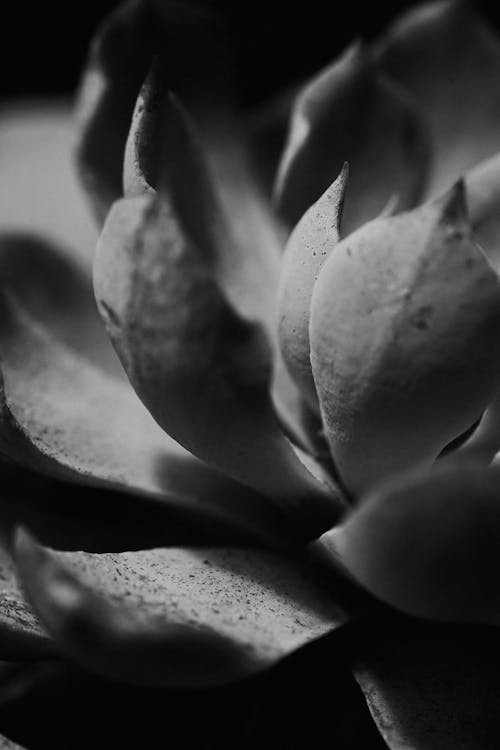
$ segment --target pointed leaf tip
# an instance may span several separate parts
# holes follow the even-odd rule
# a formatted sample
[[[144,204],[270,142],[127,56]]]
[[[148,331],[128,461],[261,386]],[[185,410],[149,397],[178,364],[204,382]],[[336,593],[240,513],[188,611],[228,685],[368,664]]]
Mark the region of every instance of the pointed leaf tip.
[[[392,475],[411,468],[430,466],[442,449],[476,422],[495,395],[500,373],[500,348],[497,334],[500,323],[500,288],[498,278],[472,237],[464,216],[463,185],[459,183],[444,199],[394,217],[371,222],[340,242],[325,264],[314,287],[310,331],[312,367],[327,435],[341,474],[348,487],[357,494]]]
[[[292,113],[288,140],[278,172],[275,193],[278,209],[290,226],[295,225],[306,210],[324,191],[341,169],[342,164],[346,159],[351,163],[350,184],[343,221],[345,234],[378,215],[394,192],[398,192],[402,209],[412,207],[420,198],[427,176],[430,154],[426,124],[409,99],[378,73],[369,50],[354,44],[337,60],[309,82],[298,95]]]
[[[310,358],[309,324],[311,301],[313,289],[321,269],[328,256],[334,249],[340,239],[340,227],[349,169],[346,161],[339,175],[333,183],[302,217],[292,233],[285,249],[281,275],[278,302],[278,339],[282,355],[289,372],[313,411],[318,412],[318,402],[312,374]]]

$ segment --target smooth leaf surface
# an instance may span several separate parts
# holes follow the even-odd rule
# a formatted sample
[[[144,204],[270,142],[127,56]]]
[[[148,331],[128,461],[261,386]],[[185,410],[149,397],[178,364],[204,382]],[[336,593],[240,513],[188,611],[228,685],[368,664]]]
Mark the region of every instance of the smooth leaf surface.
[[[432,627],[420,622],[407,623],[396,620],[392,625],[387,622],[371,632],[366,629],[360,631],[359,638],[354,640],[353,657],[355,664],[354,673],[364,693],[373,718],[390,750],[496,750],[500,741],[497,707],[499,699],[498,676],[500,665],[498,657],[499,636],[497,629],[447,627]]]
[[[452,466],[424,475],[404,475],[369,495],[344,523],[324,535],[317,544],[325,559],[347,571],[352,577],[372,594],[394,607],[412,615],[438,620],[498,625],[500,621],[500,602],[497,583],[500,572],[500,556],[498,542],[500,531],[500,510],[498,502],[500,479],[498,468],[487,469],[467,464],[459,468]]]
[[[324,264],[314,289],[310,323],[311,362],[326,432],[339,471],[348,488],[358,496],[393,475],[410,469],[430,467],[443,448],[474,424],[497,394],[500,360],[498,333],[500,322],[500,288],[498,277],[473,239],[465,211],[463,190],[460,183],[441,200],[403,214],[371,222],[340,242]]]
[[[317,412],[318,408],[317,396],[311,368],[309,332],[310,311],[313,288],[323,264],[340,239],[340,224],[348,174],[347,163],[338,177],[316,203],[306,212],[293,231],[285,249],[281,275],[278,308],[278,339],[283,358],[290,374],[301,390],[309,405]]]
[[[407,90],[414,98],[429,122],[435,157],[427,195],[436,196],[446,190],[471,167],[500,149],[500,88],[500,42],[498,36],[479,15],[471,3],[454,0],[440,0],[419,5],[405,13],[376,45],[374,55],[385,72]]]
[[[88,273],[90,262],[97,240],[97,233],[90,216],[86,209],[84,199],[72,169],[71,150],[73,136],[71,110],[68,102],[56,100],[38,101],[30,100],[0,109],[0,232],[11,235],[18,232],[36,237],[38,241],[61,247]]]
[[[168,685],[215,684],[229,681],[265,668],[289,652],[322,635],[346,621],[347,616],[302,562],[252,550],[209,550],[169,549],[117,554],[55,553],[38,546],[23,530],[16,537],[15,558],[24,588],[32,605],[58,646],[66,654],[84,666],[105,675],[137,683]]]
[[[108,330],[135,390],[160,425],[176,440],[200,458],[240,481],[259,490],[283,510],[291,526],[305,536],[314,535],[333,523],[341,507],[340,497],[316,481],[301,464],[277,425],[270,400],[270,353],[262,327],[244,317],[232,306],[221,288],[210,248],[197,246],[168,195],[138,197],[115,204],[100,240],[95,267],[96,297]]]
[[[370,51],[356,44],[330,66],[316,76],[298,95],[292,114],[288,142],[279,168],[275,191],[278,208],[291,227],[295,225],[304,213],[324,192],[339,173],[346,159],[350,165],[350,177],[343,218],[343,233],[348,233],[379,214],[393,195],[397,192],[400,209],[410,208],[418,202],[426,180],[429,155],[426,127],[411,102],[379,74],[372,60]]]
[[[0,435],[2,453],[39,471],[76,482],[132,492],[163,504],[172,511],[170,520],[173,539],[180,531],[182,539],[189,524],[215,532],[219,523],[230,533],[237,533],[238,528],[269,540],[286,538],[287,531],[280,522],[284,520],[265,499],[205,466],[162,432],[149,415],[128,385],[106,376],[102,371],[79,357],[29,318],[16,304],[3,299],[0,333],[3,380],[3,406]],[[168,528],[165,518],[165,534]]]

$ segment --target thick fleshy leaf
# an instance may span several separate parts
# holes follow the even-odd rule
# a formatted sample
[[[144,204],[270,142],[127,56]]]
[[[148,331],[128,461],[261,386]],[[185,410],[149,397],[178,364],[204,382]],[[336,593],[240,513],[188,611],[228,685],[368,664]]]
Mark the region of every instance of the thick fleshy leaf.
[[[290,236],[285,251],[281,276],[278,309],[278,336],[281,352],[289,372],[312,408],[318,412],[318,401],[311,368],[309,332],[309,325],[311,302],[314,285],[324,262],[339,240],[340,234],[340,223],[346,187],[348,168],[346,164],[339,176],[321,197],[304,215]]]
[[[83,553],[53,553],[39,546],[23,531],[17,534],[15,558],[24,588],[42,622],[63,652],[84,666],[105,675],[137,683],[168,685],[208,685],[226,682],[265,668],[288,653],[344,623],[347,617],[303,562],[253,550],[156,550],[116,555],[91,555]]]
[[[342,504],[338,495],[329,491],[312,477],[298,460],[277,425],[269,397],[270,367],[268,346],[262,328],[241,315],[229,302],[218,282],[217,258],[212,257],[210,245],[198,246],[184,227],[183,219],[167,195],[137,197],[115,204],[106,223],[98,248],[95,269],[95,286],[98,303],[109,332],[134,388],[160,425],[191,452],[242,482],[256,488],[282,508],[292,524],[306,537],[334,523]]]
[[[434,148],[435,162],[427,194],[434,196],[447,189],[471,167],[500,149],[500,41],[496,33],[483,21],[471,3],[454,0],[440,0],[420,5],[404,14],[375,47],[375,56],[382,68],[411,94],[429,121]]]
[[[498,722],[498,705],[500,698],[498,679],[500,661],[498,657],[499,635],[497,630],[482,628],[436,627],[414,622],[407,623],[396,620],[392,625],[387,622],[369,633],[367,628],[361,629],[353,644],[356,677],[365,695],[373,718],[390,750],[455,750],[460,747],[469,750],[494,750],[500,745],[500,730]]]
[[[427,475],[407,474],[369,495],[342,525],[322,536],[316,544],[326,559],[346,570],[356,581],[381,600],[409,614],[439,620],[500,625],[500,597],[497,583],[500,572],[500,507],[498,501],[500,474],[498,469],[486,469],[472,465],[460,468],[449,467]]]
[[[429,155],[426,128],[410,101],[380,75],[373,64],[369,51],[356,44],[337,61],[316,76],[298,96],[292,115],[289,138],[278,173],[276,188],[276,199],[281,213],[292,227],[306,211],[321,196],[339,173],[346,159],[351,166],[343,220],[343,233],[346,234],[379,214],[394,193],[398,195],[400,209],[411,207],[419,200],[426,179]]]
[[[324,265],[314,289],[310,327],[312,367],[326,431],[337,466],[348,488],[358,495],[391,475],[413,468],[430,466],[445,446],[475,423],[495,396],[498,388],[500,357],[498,333],[500,322],[500,284],[497,276],[472,238],[465,212],[463,189],[460,183],[441,200],[387,219],[373,221],[339,243]]]
[[[72,119],[68,103],[56,100],[49,100],[45,102],[28,101],[0,109],[0,233],[11,234],[21,231],[38,239],[61,247],[87,270],[97,241],[97,233],[89,214],[72,169],[70,154],[72,138]]]
[[[216,146],[211,136],[205,135],[210,141],[214,169],[223,173],[213,175],[202,145],[202,138],[185,110],[168,90],[163,69],[157,63],[150,71],[139,95],[127,144],[124,171],[124,187],[127,196],[140,195],[152,189],[167,193],[196,244],[206,252],[221,278],[229,298],[243,315],[260,320],[268,330],[270,339],[274,337],[275,314],[275,298],[278,281],[281,248],[268,219],[260,211],[251,225],[252,213],[258,212],[257,196],[250,196],[250,174],[233,174],[238,165],[238,154],[228,154]],[[230,123],[225,123],[224,138],[230,140]],[[229,206],[222,203],[224,197],[231,202]]]
[[[171,87],[200,106],[216,91],[225,75],[221,71],[224,46],[221,42],[219,24],[206,9],[180,2],[154,3],[133,0],[119,7],[110,15],[95,38],[82,84],[79,102],[79,124],[80,134],[77,153],[81,177],[98,219],[103,221],[112,203],[122,196],[122,169],[125,146],[138,93],[154,57],[158,54]]]
[[[15,660],[52,658],[56,651],[50,639],[45,633],[32,609],[27,603],[19,588],[12,561],[2,546],[0,550],[0,658],[4,660]]]
[[[144,408],[128,384],[113,379],[72,352],[6,298],[3,302],[0,331],[0,349],[2,357],[3,395],[0,443],[3,453],[39,471],[81,483],[102,485],[139,494],[162,503],[171,509],[172,540],[182,528],[181,537],[185,535],[187,521],[215,533],[219,522],[229,530],[244,529],[256,538],[279,539],[286,535],[286,520],[264,498],[211,470],[163,433]]]
[[[0,277],[3,290],[20,303],[33,319],[40,322],[66,345],[88,361],[97,365],[116,377],[123,378],[123,369],[118,360],[100,319],[94,298],[90,273],[71,257],[71,252],[40,237],[22,232],[4,233],[0,229]]]

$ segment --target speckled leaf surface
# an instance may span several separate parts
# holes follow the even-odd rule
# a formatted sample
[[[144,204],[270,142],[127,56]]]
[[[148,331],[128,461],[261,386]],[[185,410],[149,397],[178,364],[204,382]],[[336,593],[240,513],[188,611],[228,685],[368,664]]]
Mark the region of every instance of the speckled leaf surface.
[[[500,322],[500,286],[497,275],[476,243],[467,216],[463,187],[460,182],[441,199],[408,212],[370,222],[342,240],[324,264],[314,288],[310,322],[311,362],[325,429],[341,475],[351,491],[360,494],[399,472],[425,467],[430,468],[441,451],[476,422],[497,393],[500,364],[498,333]]]
[[[281,528],[275,510],[263,498],[208,468],[171,439],[157,426],[128,385],[111,378],[67,348],[19,309],[17,305],[4,299],[0,332],[4,397],[1,434],[2,451],[16,460],[43,472],[81,483],[97,484],[145,495],[171,507],[173,531],[177,520],[187,513],[195,524],[218,521],[230,528],[246,528],[259,536],[281,537],[287,531]]]
[[[11,558],[2,546],[0,550],[0,658],[7,660],[52,658],[55,652],[49,637],[45,633],[32,609],[27,603],[19,588]]]
[[[343,504],[338,492],[328,490],[313,478],[300,462],[277,425],[270,398],[270,352],[262,326],[240,314],[229,301],[212,266],[213,260],[208,248],[198,246],[174,203],[167,194],[141,196],[116,203],[108,218],[99,243],[94,272],[96,297],[107,328],[136,392],[161,426],[191,452],[241,482],[255,488],[282,509],[290,524],[307,538],[332,525]]]
[[[474,165],[500,149],[500,137],[498,127],[500,112],[500,96],[498,86],[500,74],[500,41],[497,34],[479,15],[473,4],[456,0],[440,0],[421,4],[409,10],[397,20],[375,47],[375,56],[383,70],[410,93],[428,120],[432,137],[434,161],[428,192],[432,196],[438,195]]]
[[[360,631],[360,638],[354,641],[357,654],[355,658],[355,675],[364,693],[373,718],[390,750],[496,750],[500,742],[500,728],[498,724],[498,705],[500,698],[498,675],[500,667],[499,652],[499,637],[497,629],[434,627],[422,622],[408,622],[395,620],[391,625],[385,620],[369,634],[366,629]]]
[[[259,671],[294,650],[346,622],[348,616],[304,562],[254,550],[162,549],[131,553],[91,555],[84,553],[54,553],[36,545],[24,531],[17,535],[15,559],[28,597],[44,626],[64,653],[86,667],[108,676],[146,684],[216,684]]]
[[[278,308],[278,339],[283,358],[290,374],[301,390],[312,409],[318,413],[319,407],[311,367],[309,329],[311,301],[314,285],[324,263],[339,241],[342,211],[348,179],[348,165],[345,164],[340,174],[322,196],[306,212],[294,229],[286,245],[281,272]]]
[[[345,232],[349,232],[378,215],[396,192],[400,209],[410,208],[419,200],[427,177],[429,154],[426,125],[411,101],[388,83],[375,67],[370,51],[356,43],[346,51],[343,56],[313,78],[298,95],[292,113],[288,140],[278,172],[275,191],[278,208],[291,227],[295,225],[304,213],[323,193],[339,173],[346,159],[351,168],[343,220]]]

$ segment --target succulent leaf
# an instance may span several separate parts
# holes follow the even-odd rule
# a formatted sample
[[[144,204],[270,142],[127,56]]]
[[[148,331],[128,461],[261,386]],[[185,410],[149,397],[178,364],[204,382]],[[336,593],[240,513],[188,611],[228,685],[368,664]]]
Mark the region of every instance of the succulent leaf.
[[[281,274],[278,310],[278,337],[282,355],[289,372],[314,411],[318,412],[318,401],[311,368],[309,332],[310,311],[313,288],[321,269],[327,258],[339,241],[340,235],[340,224],[346,188],[348,170],[347,163],[338,177],[327,190],[304,215],[293,231],[286,245]]]
[[[79,483],[92,484],[129,491],[166,505],[171,511],[171,531],[174,539],[180,530],[184,536],[188,519],[198,528],[209,522],[244,529],[254,538],[271,542],[287,537],[274,508],[262,497],[210,469],[169,438],[155,423],[127,384],[110,377],[74,353],[26,315],[17,304],[4,298],[0,330],[3,384],[0,438],[3,454],[44,473]]]
[[[79,132],[77,159],[82,182],[98,220],[102,223],[112,203],[123,195],[122,186],[123,156],[138,92],[157,53],[171,87],[186,97],[200,103],[216,91],[225,77],[221,71],[224,67],[219,23],[207,9],[179,2],[155,3],[132,0],[117,8],[108,18],[96,35],[82,82],[78,108]]]
[[[217,267],[230,300],[244,315],[261,321],[268,331],[270,342],[274,337],[274,314],[281,248],[271,226],[265,231],[269,220],[259,211],[252,223],[252,212],[257,211],[256,198],[248,190],[251,174],[242,174],[235,184],[234,175],[228,173],[229,164],[218,149],[213,168],[224,167],[219,185],[208,161],[200,134],[191,118],[177,99],[168,89],[163,70],[157,62],[151,69],[139,95],[127,144],[124,171],[125,194],[130,197],[153,191],[167,194],[195,243]],[[224,189],[224,194],[231,193],[231,210],[227,212],[218,188]],[[212,153],[217,149],[212,142]],[[224,138],[231,139],[227,131]]]
[[[466,465],[461,467],[448,467],[426,475],[405,475],[370,493],[345,522],[321,537],[317,544],[325,559],[344,569],[368,591],[390,605],[411,615],[441,621],[498,625],[500,621],[500,601],[496,584],[500,571],[500,557],[498,543],[500,531],[500,511],[498,501],[500,470]]]
[[[500,287],[498,278],[480,249],[474,244],[465,214],[463,187],[459,184],[441,200],[403,214],[371,222],[339,243],[324,265],[314,289],[310,328],[312,367],[327,437],[340,472],[350,491],[358,495],[394,474],[417,467],[430,467],[443,448],[473,425],[496,395],[499,379],[500,353],[498,332],[500,323]]]
[[[429,123],[433,144],[434,162],[427,195],[437,196],[446,190],[470,168],[500,149],[500,133],[498,127],[500,115],[500,93],[498,85],[500,74],[500,38],[480,16],[472,3],[459,0],[439,0],[417,6],[404,13],[377,44],[374,53],[378,63],[386,73],[412,95]]]
[[[167,195],[137,197],[115,204],[106,223],[98,248],[95,270],[95,286],[98,303],[108,330],[135,390],[163,429],[195,455],[266,495],[289,515],[291,525],[306,536],[335,521],[341,506],[339,496],[327,490],[307,472],[278,428],[269,397],[270,370],[269,351],[262,327],[239,314],[222,291],[209,247],[197,247]]]
[[[236,679],[267,667],[291,651],[344,623],[349,618],[329,597],[324,588],[300,561],[253,550],[155,550],[117,555],[74,553],[54,553],[36,544],[25,531],[17,534],[15,558],[24,588],[32,605],[59,648],[67,655],[84,666],[104,675],[135,683],[165,685],[213,685]]]
[[[278,173],[275,191],[278,208],[290,225],[296,224],[304,213],[324,192],[339,173],[346,159],[350,165],[349,189],[346,198],[343,219],[343,234],[348,233],[378,215],[393,195],[398,194],[400,210],[414,206],[421,195],[427,175],[429,155],[426,127],[412,103],[401,91],[385,80],[376,69],[369,51],[356,44],[337,61],[316,76],[299,94],[292,112],[289,137]]]

